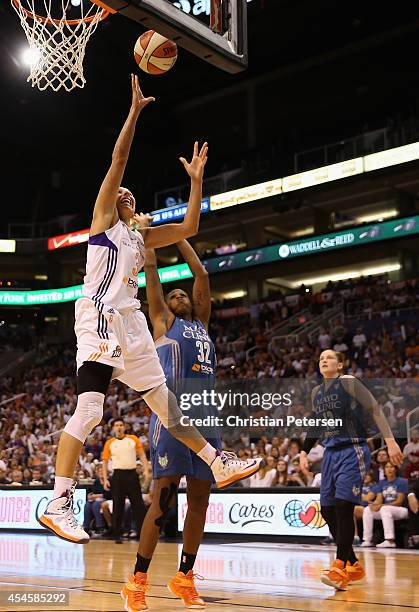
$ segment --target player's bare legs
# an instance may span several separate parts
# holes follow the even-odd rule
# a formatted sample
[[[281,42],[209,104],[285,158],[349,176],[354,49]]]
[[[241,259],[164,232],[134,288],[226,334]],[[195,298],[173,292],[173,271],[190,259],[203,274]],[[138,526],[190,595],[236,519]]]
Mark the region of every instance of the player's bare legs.
[[[153,502],[149,508],[142,527],[136,562],[133,575],[129,577],[121,592],[126,608],[138,611],[147,610],[146,595],[148,588],[147,573],[162,530],[170,512],[176,505],[176,500],[180,476],[169,476],[154,480]],[[179,571],[168,584],[168,588],[173,594],[182,599],[187,607],[204,608],[205,604],[196,591],[194,584],[193,567],[203,534],[211,486],[211,482],[196,479],[188,478],[187,491],[188,509],[183,532],[183,547]]]
[[[148,611],[145,595],[148,589],[147,573],[151,560],[159,539],[162,528],[167,519],[170,510],[176,506],[176,499],[180,476],[169,476],[154,480],[153,498],[144,520],[141,531],[136,563],[133,575],[129,576],[127,581],[121,591],[121,596],[124,601],[125,610]]]
[[[193,568],[201,541],[203,536],[206,516],[211,488],[211,482],[194,478],[187,478],[187,498],[188,508],[183,531],[183,547],[179,569],[175,576],[169,581],[168,586],[171,593],[183,600],[185,607],[190,608],[204,608],[206,604],[204,600],[200,597],[195,587]]]
[[[63,539],[76,543],[85,543],[89,541],[89,536],[77,522],[73,512],[74,474],[81,450],[88,435],[100,422],[102,418],[105,394],[111,378],[113,367],[104,364],[92,362],[86,362],[78,370],[77,379],[78,397],[76,409],[74,413],[67,423],[59,441],[57,454],[53,498],[38,520],[45,527]]]
[[[75,438],[64,431],[63,431],[60,437],[57,451],[56,464],[56,474],[68,478],[73,478],[73,477],[83,445],[81,441]]]

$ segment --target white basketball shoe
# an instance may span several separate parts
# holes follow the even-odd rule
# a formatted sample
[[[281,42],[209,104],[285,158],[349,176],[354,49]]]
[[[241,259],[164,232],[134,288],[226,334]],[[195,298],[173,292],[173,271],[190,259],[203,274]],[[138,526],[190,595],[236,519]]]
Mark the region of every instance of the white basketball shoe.
[[[247,478],[256,473],[262,466],[263,458],[255,458],[244,460],[239,459],[235,453],[223,451],[218,454],[210,466],[218,489],[222,489],[227,487],[234,483]]]
[[[49,502],[43,514],[38,518],[38,522],[44,527],[52,532],[60,538],[74,543],[83,544],[88,543],[90,538],[81,525],[77,521],[74,515],[73,508],[73,497],[76,484],[75,482],[71,489]]]

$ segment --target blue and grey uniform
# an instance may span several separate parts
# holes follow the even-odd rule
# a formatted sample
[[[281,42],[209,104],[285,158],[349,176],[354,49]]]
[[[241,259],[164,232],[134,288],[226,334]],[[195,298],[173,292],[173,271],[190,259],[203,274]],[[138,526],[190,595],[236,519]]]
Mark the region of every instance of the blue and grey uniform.
[[[156,348],[169,387],[177,397],[179,404],[182,409],[181,398],[193,393],[200,394],[205,390],[210,391],[214,389],[215,379],[216,358],[214,345],[201,321],[196,319],[190,321],[176,316],[170,329],[156,341]],[[212,472],[208,466],[182,443],[175,439],[163,426],[157,416],[153,412],[150,422],[150,438],[151,458],[154,478],[160,478],[166,476],[184,475],[203,480],[213,480]],[[204,417],[217,412],[209,406],[198,406],[184,413],[191,417]],[[219,436],[214,430],[208,440],[213,446],[221,447]]]
[[[322,476],[320,492],[321,506],[327,506],[334,505],[337,498],[359,504],[361,499],[364,477],[370,466],[370,452],[366,442],[367,434],[365,427],[365,409],[350,390],[353,383],[361,384],[353,377],[345,376],[332,380],[325,380],[313,393],[313,417],[336,420],[341,419],[343,424],[339,426],[331,424],[322,430],[320,440],[325,449],[322,465]]]

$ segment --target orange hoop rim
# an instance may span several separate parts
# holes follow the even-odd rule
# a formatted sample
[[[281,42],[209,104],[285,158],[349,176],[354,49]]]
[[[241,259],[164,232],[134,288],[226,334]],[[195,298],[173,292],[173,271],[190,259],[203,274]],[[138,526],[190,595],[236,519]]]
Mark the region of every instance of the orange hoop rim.
[[[66,20],[66,19],[51,19],[32,12],[24,7],[19,0],[12,0],[12,3],[20,10],[24,12],[26,16],[46,24],[50,24],[59,25],[63,23],[69,25],[77,25],[83,22],[86,23],[90,23],[98,18],[98,13],[83,18]],[[108,17],[110,13],[115,13],[117,12],[98,0],[89,0],[94,4],[102,8],[101,12],[99,15],[99,21],[101,21]]]

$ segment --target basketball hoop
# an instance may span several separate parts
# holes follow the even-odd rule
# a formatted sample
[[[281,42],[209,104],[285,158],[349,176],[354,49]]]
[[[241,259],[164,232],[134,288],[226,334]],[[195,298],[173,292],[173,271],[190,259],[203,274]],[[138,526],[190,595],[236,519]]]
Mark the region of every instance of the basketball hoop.
[[[12,5],[19,16],[21,24],[25,32],[30,48],[34,55],[34,59],[31,65],[30,74],[27,80],[42,91],[49,87],[57,92],[60,88],[70,91],[77,87],[83,88],[86,81],[83,72],[83,62],[87,43],[101,21],[105,19],[112,11],[104,4],[98,0],[80,0],[79,6],[69,0],[11,0]]]

